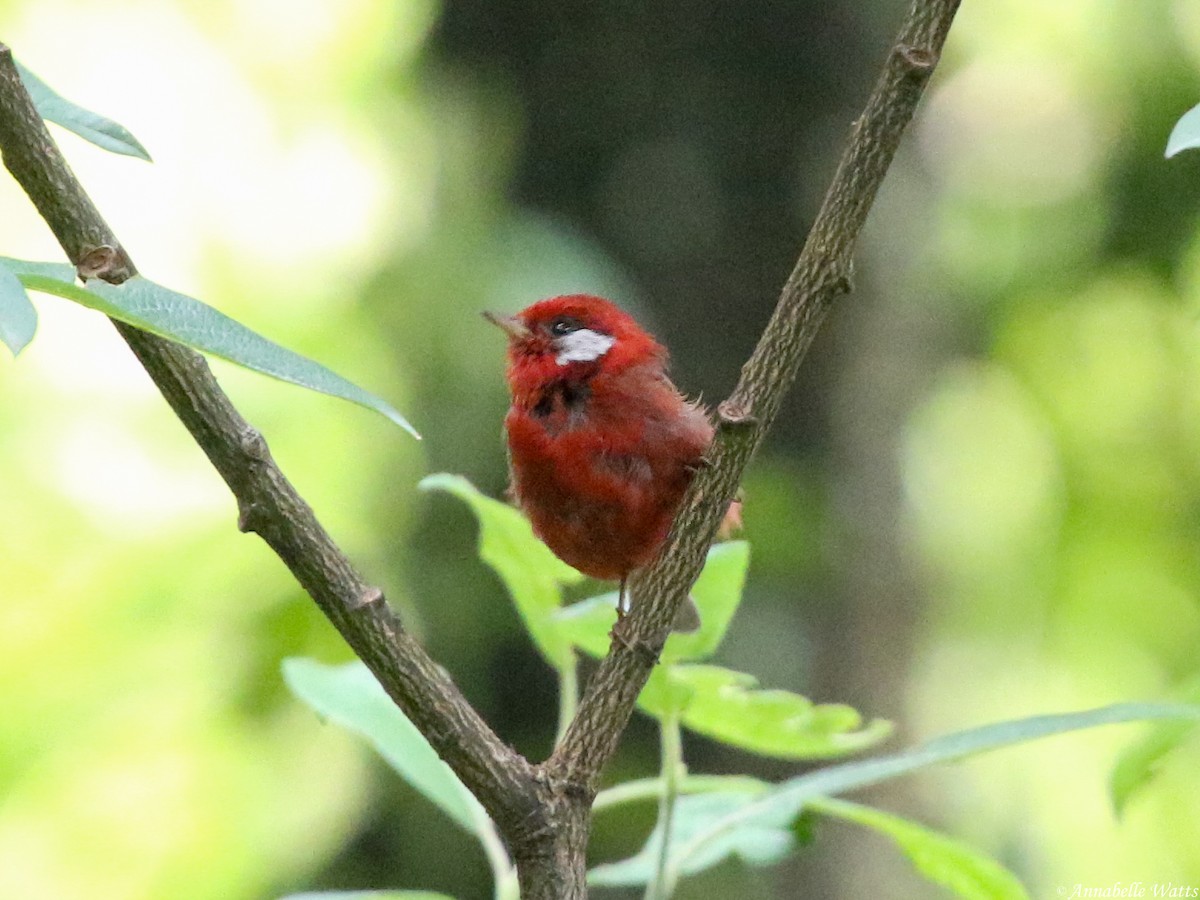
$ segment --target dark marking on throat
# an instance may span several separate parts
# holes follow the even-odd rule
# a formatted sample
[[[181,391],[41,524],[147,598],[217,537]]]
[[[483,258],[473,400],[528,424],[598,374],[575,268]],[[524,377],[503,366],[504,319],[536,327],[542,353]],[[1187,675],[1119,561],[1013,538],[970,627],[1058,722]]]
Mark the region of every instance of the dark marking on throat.
[[[592,391],[587,383],[578,381],[557,381],[550,384],[530,408],[530,413],[545,424],[549,430],[556,431],[564,427],[570,427],[584,414]]]

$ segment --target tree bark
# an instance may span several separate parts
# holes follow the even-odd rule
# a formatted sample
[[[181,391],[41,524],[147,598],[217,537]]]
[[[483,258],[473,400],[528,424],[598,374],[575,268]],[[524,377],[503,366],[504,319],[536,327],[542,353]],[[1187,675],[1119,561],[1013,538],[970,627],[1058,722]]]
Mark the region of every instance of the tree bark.
[[[582,900],[587,897],[586,878],[586,853],[590,830],[592,794],[575,791],[546,777],[543,782],[546,788],[543,826],[537,834],[531,833],[519,844],[511,847],[518,874],[520,893],[523,900]]]

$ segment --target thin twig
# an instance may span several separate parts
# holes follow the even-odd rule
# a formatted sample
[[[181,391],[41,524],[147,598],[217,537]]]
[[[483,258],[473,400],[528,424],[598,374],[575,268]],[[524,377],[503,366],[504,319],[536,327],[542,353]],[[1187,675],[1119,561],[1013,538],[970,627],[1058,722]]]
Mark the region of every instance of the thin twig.
[[[662,793],[660,799],[659,817],[656,826],[661,838],[654,872],[644,895],[647,900],[669,900],[673,893],[676,879],[674,867],[670,865],[673,833],[673,824],[684,762],[678,712],[672,710],[660,721],[661,770]]]
[[[581,789],[594,791],[599,773],[612,754],[669,631],[676,609],[701,570],[707,549],[752,457],[773,422],[830,304],[851,288],[852,253],[873,201],[937,62],[960,0],[915,0],[862,115],[855,124],[836,173],[797,262],[771,317],[731,396],[718,407],[718,432],[708,456],[711,462],[693,481],[659,561],[636,575],[634,595],[646,599],[632,612],[624,639],[615,643],[588,683],[575,718],[544,768]]]

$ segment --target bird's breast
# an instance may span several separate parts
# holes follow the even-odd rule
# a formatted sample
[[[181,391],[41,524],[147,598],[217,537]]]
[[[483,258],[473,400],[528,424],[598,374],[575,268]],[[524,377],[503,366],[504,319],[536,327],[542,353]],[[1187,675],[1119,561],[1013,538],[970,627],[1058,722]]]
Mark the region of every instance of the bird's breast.
[[[589,384],[553,386],[528,405],[513,405],[506,420],[513,492],[539,537],[562,559],[592,577],[616,580],[650,561],[662,544],[684,491],[711,437],[711,427],[701,410],[683,400],[671,385],[665,392],[660,383],[614,385],[598,378]]]

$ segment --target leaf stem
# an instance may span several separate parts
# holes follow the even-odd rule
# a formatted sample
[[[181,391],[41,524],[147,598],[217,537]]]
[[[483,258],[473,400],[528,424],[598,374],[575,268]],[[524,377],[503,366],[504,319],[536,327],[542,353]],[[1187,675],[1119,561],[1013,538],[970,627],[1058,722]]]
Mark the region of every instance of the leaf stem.
[[[658,828],[661,837],[658,859],[654,875],[647,887],[644,900],[668,900],[673,893],[676,879],[669,866],[670,854],[670,839],[676,802],[679,791],[680,776],[684,768],[680,727],[678,712],[672,711],[660,720],[662,768],[661,778],[662,790],[660,805]]]
[[[678,780],[676,791],[678,795],[723,791],[730,792],[761,793],[773,786],[752,776],[732,775],[687,775]],[[598,812],[631,802],[661,798],[664,793],[664,782],[659,776],[626,782],[599,792],[593,804],[593,812]]]
[[[562,738],[575,715],[578,699],[578,659],[575,650],[571,648],[569,662],[558,670],[559,676],[559,689],[558,722],[556,733],[556,743]]]

